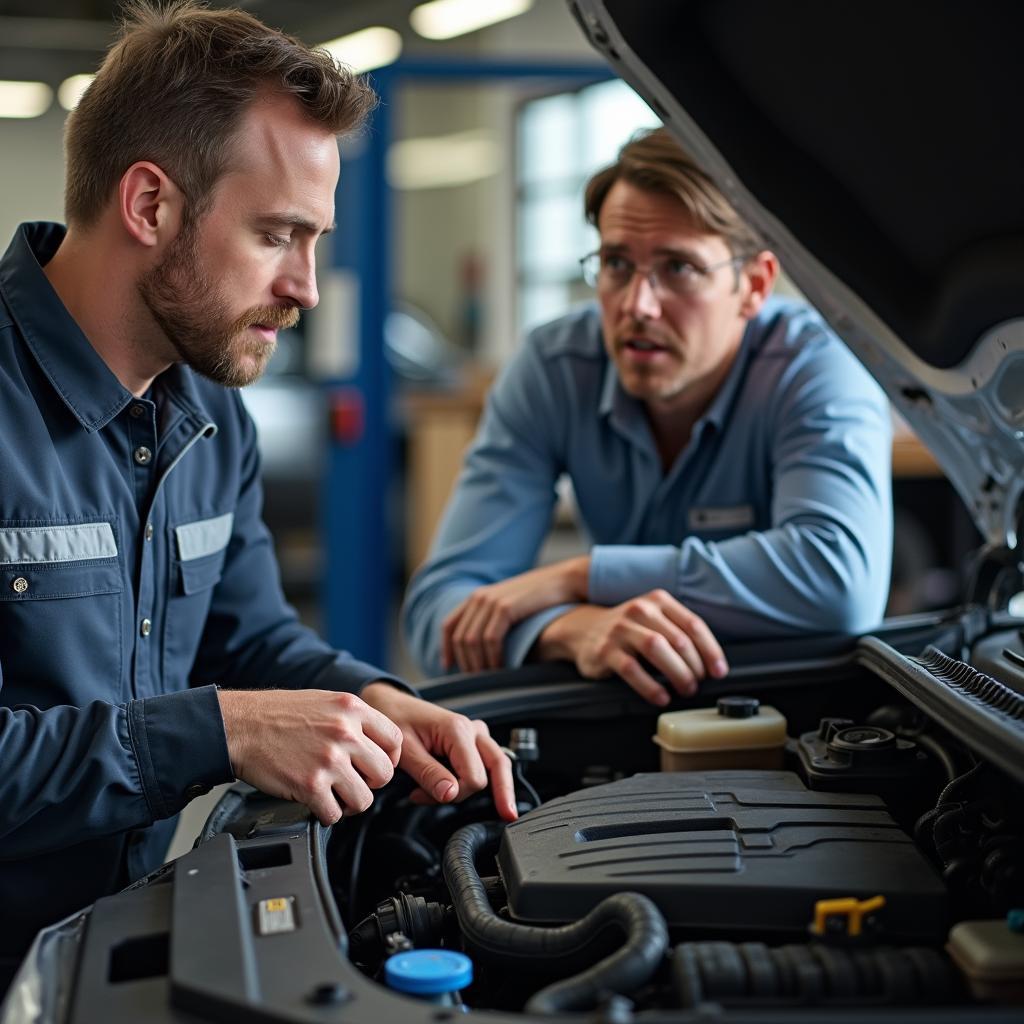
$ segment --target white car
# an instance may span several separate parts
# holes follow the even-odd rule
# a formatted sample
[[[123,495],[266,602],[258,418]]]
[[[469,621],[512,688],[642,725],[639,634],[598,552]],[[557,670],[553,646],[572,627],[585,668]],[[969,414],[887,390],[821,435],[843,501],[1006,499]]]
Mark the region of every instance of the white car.
[[[984,538],[963,604],[945,613],[890,621],[872,635],[730,646],[731,675],[665,721],[621,684],[584,682],[560,665],[437,680],[423,694],[486,721],[514,755],[522,817],[508,828],[495,824],[486,794],[457,807],[411,808],[401,781],[380,792],[371,811],[325,832],[299,808],[238,787],[223,800],[189,855],[40,935],[0,1013],[0,1022],[327,1021],[396,1024],[468,1019],[507,1024],[562,1015],[595,1022],[1020,1022],[1024,1013],[1024,623],[1008,607],[1021,590],[1024,489],[1024,206],[1020,60],[1024,7],[1011,4],[741,3],[736,0],[572,0],[582,31],[717,179],[743,216],[762,230],[790,275],[876,377],[958,489]],[[695,741],[687,730],[698,721],[712,733],[724,723],[755,740]]]

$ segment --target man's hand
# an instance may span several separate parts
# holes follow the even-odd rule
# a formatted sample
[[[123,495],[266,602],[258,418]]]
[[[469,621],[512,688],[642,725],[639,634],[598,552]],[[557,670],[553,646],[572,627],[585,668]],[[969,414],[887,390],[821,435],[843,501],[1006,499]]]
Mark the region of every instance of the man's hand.
[[[445,670],[456,666],[463,671],[477,671],[500,668],[503,663],[503,644],[508,631],[518,622],[539,611],[563,603],[583,600],[587,597],[590,557],[582,556],[526,572],[497,583],[479,587],[447,616],[442,624],[441,661]]]
[[[704,621],[664,590],[656,590],[610,608],[587,605],[571,610],[548,625],[538,638],[536,649],[543,660],[565,659],[573,661],[583,676],[590,678],[605,678],[613,674],[620,676],[642,697],[655,705],[665,706],[671,695],[647,671],[645,664],[662,673],[671,687],[682,696],[691,696],[696,692],[699,682],[708,675],[719,678],[727,674],[728,668],[722,649]]]
[[[233,774],[271,795],[305,804],[326,827],[336,823],[344,813],[358,813],[367,809],[374,799],[371,791],[389,782],[402,752],[402,733],[396,724],[352,693],[314,690],[277,690],[243,691],[218,690]]]
[[[418,785],[411,798],[416,803],[448,803],[460,801],[485,788],[490,780],[494,803],[500,817],[507,821],[515,820],[517,815],[511,766],[509,759],[490,735],[485,722],[472,720],[410,695],[387,683],[375,682],[363,688],[362,695],[366,702],[386,715],[402,729],[403,741],[399,767],[411,776]],[[444,755],[451,766],[451,772],[435,759],[435,755]]]

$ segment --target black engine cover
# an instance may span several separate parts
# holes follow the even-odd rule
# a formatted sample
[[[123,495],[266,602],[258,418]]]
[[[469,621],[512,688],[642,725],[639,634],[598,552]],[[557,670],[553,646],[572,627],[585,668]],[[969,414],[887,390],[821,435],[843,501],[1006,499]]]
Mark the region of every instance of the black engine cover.
[[[578,920],[606,896],[624,890],[642,892],[655,901],[672,927],[721,936],[756,933],[788,938],[806,935],[818,899],[885,896],[887,906],[875,915],[876,935],[887,940],[926,941],[943,939],[948,927],[945,888],[932,868],[874,795],[810,792],[795,774],[768,770],[642,774],[554,799],[506,828],[497,859],[514,920],[551,923]]]

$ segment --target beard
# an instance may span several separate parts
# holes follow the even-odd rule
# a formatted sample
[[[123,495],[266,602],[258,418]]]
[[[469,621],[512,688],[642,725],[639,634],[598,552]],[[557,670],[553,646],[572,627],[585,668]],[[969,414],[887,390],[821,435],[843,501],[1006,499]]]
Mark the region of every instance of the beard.
[[[250,333],[248,328],[258,326],[279,329],[294,327],[300,316],[296,307],[268,306],[252,307],[239,316],[232,316],[224,297],[203,265],[198,249],[198,234],[195,225],[184,227],[160,264],[145,273],[138,282],[139,294],[153,318],[177,353],[179,360],[204,377],[227,387],[243,387],[260,378],[277,344]]]

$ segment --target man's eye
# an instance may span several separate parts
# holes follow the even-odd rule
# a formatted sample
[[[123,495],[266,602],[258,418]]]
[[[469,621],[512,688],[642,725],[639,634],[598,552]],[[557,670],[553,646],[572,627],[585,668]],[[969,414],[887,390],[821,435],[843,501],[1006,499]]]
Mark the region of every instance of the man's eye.
[[[665,260],[662,266],[662,272],[668,278],[685,278],[699,276],[700,270],[693,264],[685,260],[672,258]]]
[[[286,236],[279,235],[268,232],[265,233],[265,237],[270,244],[277,247],[282,247],[286,246],[290,243],[290,239]]]
[[[602,256],[602,264],[608,270],[615,273],[621,273],[626,272],[632,269],[632,263],[624,257],[616,254],[606,254]]]

